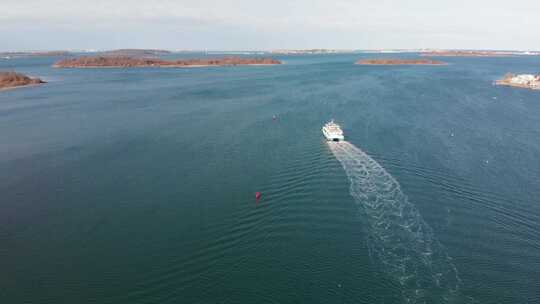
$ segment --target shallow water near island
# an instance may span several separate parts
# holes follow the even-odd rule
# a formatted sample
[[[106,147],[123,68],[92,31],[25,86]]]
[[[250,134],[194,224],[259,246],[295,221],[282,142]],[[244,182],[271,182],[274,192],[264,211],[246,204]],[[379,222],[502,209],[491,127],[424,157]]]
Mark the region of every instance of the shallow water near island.
[[[447,66],[360,66],[351,64],[361,58],[386,57],[378,54],[278,56],[284,66],[220,67],[181,69],[51,69],[56,58],[22,58],[0,61],[0,69],[17,71],[49,81],[44,85],[0,92],[0,232],[1,302],[12,303],[446,303],[532,303],[540,301],[535,278],[540,277],[540,185],[540,120],[539,92],[491,85],[507,72],[534,73],[540,61],[537,57],[495,58],[444,58]],[[342,125],[348,143],[327,144],[319,128],[332,118]]]

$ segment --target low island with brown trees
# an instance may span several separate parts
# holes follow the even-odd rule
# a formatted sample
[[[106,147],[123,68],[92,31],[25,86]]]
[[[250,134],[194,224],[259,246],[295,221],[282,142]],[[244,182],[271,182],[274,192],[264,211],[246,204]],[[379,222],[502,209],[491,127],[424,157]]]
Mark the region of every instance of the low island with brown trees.
[[[356,62],[355,64],[362,65],[446,65],[446,63],[444,62],[428,59],[394,59],[383,58],[379,59],[363,59]]]
[[[251,58],[233,57],[200,59],[167,60],[156,58],[138,58],[127,56],[94,56],[90,57],[86,57],[70,58],[58,61],[52,66],[56,68],[122,68],[145,67],[168,67],[172,68],[195,67],[220,66],[253,65],[274,65],[281,64],[280,61],[270,58]]]
[[[19,73],[13,72],[0,72],[0,90],[4,90],[26,86],[36,85],[41,84],[46,82],[38,78],[31,78],[25,75]]]

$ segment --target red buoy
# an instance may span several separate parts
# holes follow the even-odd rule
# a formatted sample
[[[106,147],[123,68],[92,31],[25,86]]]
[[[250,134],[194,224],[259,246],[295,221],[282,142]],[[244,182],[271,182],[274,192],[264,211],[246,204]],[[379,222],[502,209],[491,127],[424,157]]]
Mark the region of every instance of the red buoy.
[[[258,201],[260,199],[261,195],[261,193],[259,192],[257,192],[255,193],[255,197]]]

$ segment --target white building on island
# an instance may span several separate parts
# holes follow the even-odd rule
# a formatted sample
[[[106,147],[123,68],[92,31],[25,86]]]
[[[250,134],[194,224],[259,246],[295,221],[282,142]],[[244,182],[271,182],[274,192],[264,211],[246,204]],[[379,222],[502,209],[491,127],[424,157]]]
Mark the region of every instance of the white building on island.
[[[537,78],[535,75],[527,74],[520,74],[522,75],[517,75],[513,77],[512,78],[510,81],[515,84],[519,84],[526,85],[532,82],[535,82]]]

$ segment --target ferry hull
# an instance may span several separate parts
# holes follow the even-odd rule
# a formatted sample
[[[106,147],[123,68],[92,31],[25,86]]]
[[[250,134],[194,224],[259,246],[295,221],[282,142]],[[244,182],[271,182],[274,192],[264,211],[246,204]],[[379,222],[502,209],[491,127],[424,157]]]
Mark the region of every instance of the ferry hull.
[[[342,135],[329,134],[324,128],[322,130],[323,134],[327,140],[328,141],[342,141],[344,140],[344,136]]]

